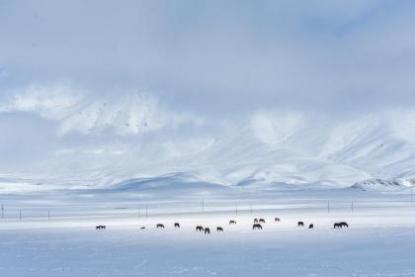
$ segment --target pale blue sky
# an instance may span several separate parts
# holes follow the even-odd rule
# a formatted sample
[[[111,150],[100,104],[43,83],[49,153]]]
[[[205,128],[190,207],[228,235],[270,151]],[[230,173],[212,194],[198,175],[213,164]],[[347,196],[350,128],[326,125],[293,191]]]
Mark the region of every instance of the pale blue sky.
[[[33,83],[40,85],[68,81],[74,86],[97,92],[120,93],[124,90],[136,89],[149,91],[161,97],[173,106],[200,111],[248,111],[263,107],[272,108],[280,106],[307,109],[346,111],[353,109],[365,110],[384,106],[413,104],[415,56],[415,3],[411,1],[376,1],[372,0],[320,1],[82,1],[60,1],[46,0],[38,1],[0,0],[0,86],[3,90],[28,86]]]
[[[151,145],[169,157],[182,150],[186,153],[204,147],[226,134],[230,136],[251,135],[256,132],[277,133],[281,130],[306,126],[311,129],[337,126],[336,119],[343,120],[373,114],[394,124],[391,132],[402,131],[412,137],[411,121],[415,102],[415,35],[415,2],[362,0],[328,1],[132,1],[75,0],[67,1],[43,0],[34,1],[0,0],[0,134],[0,169],[13,167],[21,170],[23,165],[43,167],[41,161],[78,161],[80,166],[85,158],[99,156],[100,161],[124,160],[123,152],[138,158]]]

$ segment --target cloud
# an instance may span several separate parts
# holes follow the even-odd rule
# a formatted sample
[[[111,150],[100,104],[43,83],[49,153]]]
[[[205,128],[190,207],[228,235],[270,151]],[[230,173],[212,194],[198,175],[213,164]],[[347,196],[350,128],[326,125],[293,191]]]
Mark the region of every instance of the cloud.
[[[391,2],[387,1],[262,1],[258,2],[242,1],[187,1],[172,3],[168,1],[122,1],[72,1],[58,3],[48,0],[41,5],[32,3],[7,2],[0,13],[0,30],[5,38],[0,46],[0,58],[10,71],[14,85],[54,81],[61,78],[67,79],[79,86],[99,91],[118,93],[118,87],[126,91],[133,87],[146,88],[172,106],[210,114],[249,113],[258,108],[277,108],[286,107],[323,111],[332,114],[373,111],[389,105],[406,107],[415,104],[412,95],[415,85],[409,69],[415,65],[414,40],[411,31],[415,26],[415,5],[410,1]]]
[[[10,97],[0,105],[0,112],[26,112],[38,114],[46,119],[59,120],[66,116],[69,111],[82,100],[82,96],[85,92],[75,90],[67,85],[59,85],[55,84],[49,86],[31,85],[27,87],[13,90],[6,92]]]
[[[304,114],[296,112],[287,112],[289,111],[275,113],[262,111],[264,112],[258,112],[254,114],[251,120],[251,127],[253,131],[255,136],[261,141],[268,144],[278,144],[282,142],[287,139],[300,129],[304,127],[306,122]]]
[[[169,129],[173,129],[184,124],[198,124],[198,118],[189,114],[170,111],[167,107],[163,107],[159,102],[157,98],[150,94],[146,93],[128,92],[130,93],[120,93],[120,95],[103,94],[99,99],[94,98],[90,102],[82,103],[81,107],[77,107],[77,112],[69,115],[61,122],[59,133],[64,134],[75,131],[84,134],[102,134],[111,133],[122,136],[125,135],[137,135]]]
[[[120,91],[116,94],[112,93],[98,93],[73,87],[68,84],[63,83],[50,85],[31,85],[25,88],[8,91],[8,97],[0,107],[0,113],[31,113],[39,116],[47,120],[57,122],[58,126],[57,134],[64,135],[75,132],[87,135],[102,135],[108,133],[121,136],[128,135],[136,135],[168,129],[173,129],[181,125],[198,125],[202,123],[201,117],[184,112],[174,112],[159,103],[159,99],[149,93],[133,91]]]
[[[415,104],[415,80],[412,75],[415,64],[415,40],[412,34],[415,27],[415,3],[411,1],[341,0],[259,1],[112,1],[84,0],[62,1],[43,0],[39,2],[0,1],[0,31],[2,38],[0,45],[0,119],[3,123],[1,131],[13,134],[0,142],[2,150],[19,147],[14,141],[23,136],[29,138],[33,132],[42,152],[73,158],[74,163],[80,162],[79,155],[127,157],[147,161],[155,156],[183,158],[187,153],[216,147],[216,143],[228,139],[240,142],[240,134],[252,136],[267,147],[281,146],[286,141],[295,141],[295,150],[318,152],[316,145],[323,145],[326,139],[332,141],[322,153],[328,155],[342,144],[347,145],[352,137],[349,130],[364,134],[367,126],[384,124],[393,140],[413,142],[413,126],[410,122]],[[28,138],[19,157],[31,154],[31,144]],[[11,132],[14,125],[34,127]],[[315,134],[305,140],[298,130]],[[311,131],[322,127],[322,137]],[[40,135],[47,131],[47,141],[43,142]],[[113,160],[109,158],[105,161],[112,165]]]

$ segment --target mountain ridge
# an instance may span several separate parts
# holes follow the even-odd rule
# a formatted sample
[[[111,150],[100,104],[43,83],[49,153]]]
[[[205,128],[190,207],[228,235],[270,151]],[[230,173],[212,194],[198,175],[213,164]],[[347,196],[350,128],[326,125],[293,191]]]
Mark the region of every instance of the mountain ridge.
[[[199,179],[209,183],[236,186],[243,184],[290,184],[295,185],[324,184],[328,187],[346,188],[356,183],[374,179],[393,181],[397,180],[403,184],[409,184],[415,177],[415,127],[411,122],[412,111],[393,110],[380,113],[342,118],[330,119],[321,115],[292,111],[258,111],[252,114],[235,118],[218,118],[217,123],[202,116],[177,111],[161,104],[159,100],[148,94],[135,94],[119,97],[102,96],[98,101],[85,97],[69,98],[64,89],[65,99],[57,106],[53,106],[50,101],[43,103],[47,97],[33,97],[26,102],[20,99],[18,105],[8,104],[0,109],[9,113],[38,113],[46,122],[54,122],[51,128],[56,128],[56,137],[52,137],[55,148],[46,156],[26,166],[27,170],[0,170],[4,175],[32,180],[38,184],[50,183],[78,187],[107,187],[136,178],[158,178],[162,175],[177,172],[185,172],[197,175]]]

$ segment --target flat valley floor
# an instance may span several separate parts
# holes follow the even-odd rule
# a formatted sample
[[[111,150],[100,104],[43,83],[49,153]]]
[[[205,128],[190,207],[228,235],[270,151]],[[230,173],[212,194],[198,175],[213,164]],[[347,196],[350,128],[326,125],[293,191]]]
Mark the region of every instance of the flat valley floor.
[[[14,277],[107,276],[267,276],[415,276],[415,207],[393,208],[388,207],[355,211],[333,211],[329,212],[300,209],[293,211],[281,211],[267,210],[234,214],[227,212],[162,215],[145,218],[134,218],[127,216],[90,215],[79,219],[74,218],[34,219],[21,220],[13,219],[0,221],[0,276]],[[266,220],[262,231],[252,230],[253,217],[262,217]],[[333,223],[340,220],[346,221],[351,225],[349,229],[333,230]],[[195,231],[195,225],[209,226],[213,233],[206,235]],[[298,220],[314,224],[314,229],[300,228],[296,225]],[[106,224],[106,230],[98,231],[94,229],[97,224]],[[154,228],[157,223],[162,223],[167,227],[163,230]],[[224,227],[224,233],[216,233],[216,226]],[[172,226],[176,221],[181,223],[181,229],[176,229]],[[237,225],[227,225],[230,219],[237,220]],[[282,220],[278,223],[273,220],[276,215]],[[146,230],[140,230],[140,226],[145,226]]]

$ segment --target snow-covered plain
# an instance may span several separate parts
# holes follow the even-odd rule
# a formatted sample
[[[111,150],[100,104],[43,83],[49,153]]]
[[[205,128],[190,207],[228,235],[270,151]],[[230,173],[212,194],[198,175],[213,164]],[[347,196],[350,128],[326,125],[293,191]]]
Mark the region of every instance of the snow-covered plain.
[[[415,207],[411,206],[409,191],[394,193],[367,192],[355,189],[339,190],[326,190],[268,191],[263,193],[256,191],[230,191],[215,193],[211,191],[208,198],[202,194],[170,194],[169,198],[142,192],[120,191],[106,193],[102,191],[54,192],[31,194],[3,195],[1,199],[6,210],[0,222],[0,276],[217,276],[415,276],[415,265],[413,261],[415,245]],[[262,217],[267,220],[262,231],[252,231],[253,217]],[[348,221],[350,229],[334,230],[332,224],[337,221]],[[211,227],[212,234],[206,235],[196,232],[195,225]],[[314,230],[296,227],[298,220],[314,224]],[[97,224],[105,224],[108,229],[101,231],[94,230]],[[159,230],[154,227],[158,223],[164,223],[167,229]],[[174,229],[172,224],[177,221],[181,224],[181,229]],[[224,227],[224,233],[216,233],[216,226]],[[236,219],[237,225],[227,225],[230,219]],[[272,219],[277,216],[282,219],[278,224]]]

